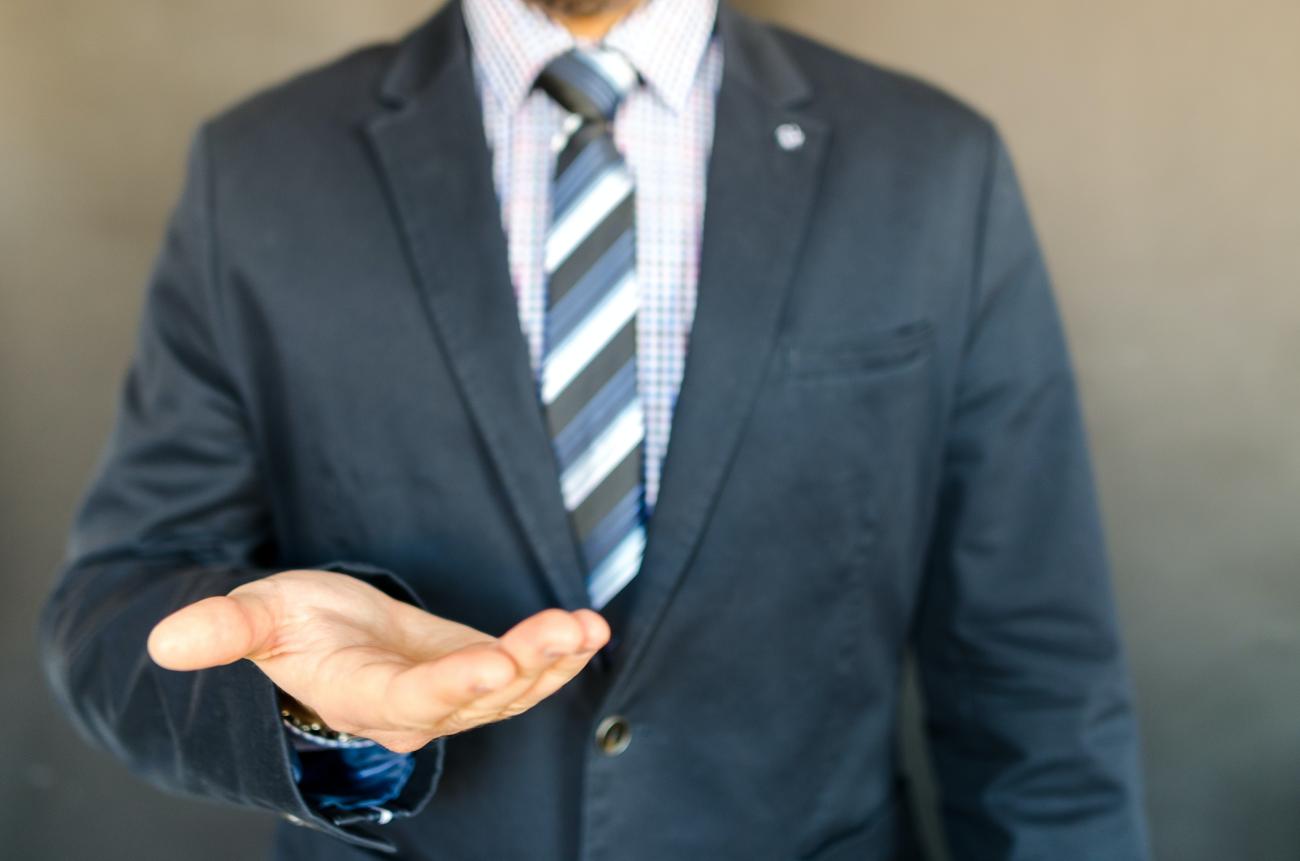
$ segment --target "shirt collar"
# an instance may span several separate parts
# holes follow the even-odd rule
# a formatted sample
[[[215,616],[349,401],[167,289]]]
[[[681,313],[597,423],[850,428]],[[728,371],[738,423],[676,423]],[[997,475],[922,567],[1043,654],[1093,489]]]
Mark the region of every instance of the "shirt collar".
[[[641,0],[640,4],[609,31],[601,42],[623,52],[654,92],[675,114],[684,108],[715,23],[718,0]],[[513,113],[528,96],[537,76],[550,61],[580,42],[565,28],[528,0],[462,0],[464,16],[474,56],[490,90]]]

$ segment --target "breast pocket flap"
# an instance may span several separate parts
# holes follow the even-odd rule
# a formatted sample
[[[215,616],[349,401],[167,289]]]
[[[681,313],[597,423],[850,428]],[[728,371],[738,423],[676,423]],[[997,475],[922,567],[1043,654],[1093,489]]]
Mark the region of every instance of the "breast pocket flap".
[[[859,334],[812,338],[805,336],[783,338],[778,342],[777,369],[778,376],[799,380],[833,379],[849,375],[885,371],[914,362],[928,353],[933,337],[932,325],[928,321],[919,320],[901,325]]]

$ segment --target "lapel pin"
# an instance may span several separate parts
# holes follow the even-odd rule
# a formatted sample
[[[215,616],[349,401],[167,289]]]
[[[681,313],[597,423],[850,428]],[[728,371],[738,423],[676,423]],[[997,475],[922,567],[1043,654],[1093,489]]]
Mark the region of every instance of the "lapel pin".
[[[806,135],[800,126],[795,123],[782,123],[775,131],[777,142],[784,151],[794,151],[802,148],[806,140]]]

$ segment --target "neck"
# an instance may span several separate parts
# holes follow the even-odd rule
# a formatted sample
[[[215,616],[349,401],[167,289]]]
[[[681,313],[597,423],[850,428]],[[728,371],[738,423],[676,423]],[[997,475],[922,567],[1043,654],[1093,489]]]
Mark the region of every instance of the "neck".
[[[643,0],[612,0],[605,9],[594,13],[582,14],[563,11],[542,0],[534,0],[549,16],[570,31],[577,40],[584,42],[597,42],[606,35],[610,29],[643,2]]]

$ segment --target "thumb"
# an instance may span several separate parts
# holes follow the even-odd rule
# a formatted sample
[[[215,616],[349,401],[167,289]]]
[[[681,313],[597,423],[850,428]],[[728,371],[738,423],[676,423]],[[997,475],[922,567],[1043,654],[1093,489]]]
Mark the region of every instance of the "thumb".
[[[268,651],[273,643],[278,615],[278,601],[272,595],[252,590],[204,599],[172,613],[157,624],[150,633],[147,646],[153,660],[165,669],[189,671],[229,664],[247,657],[257,657]]]

